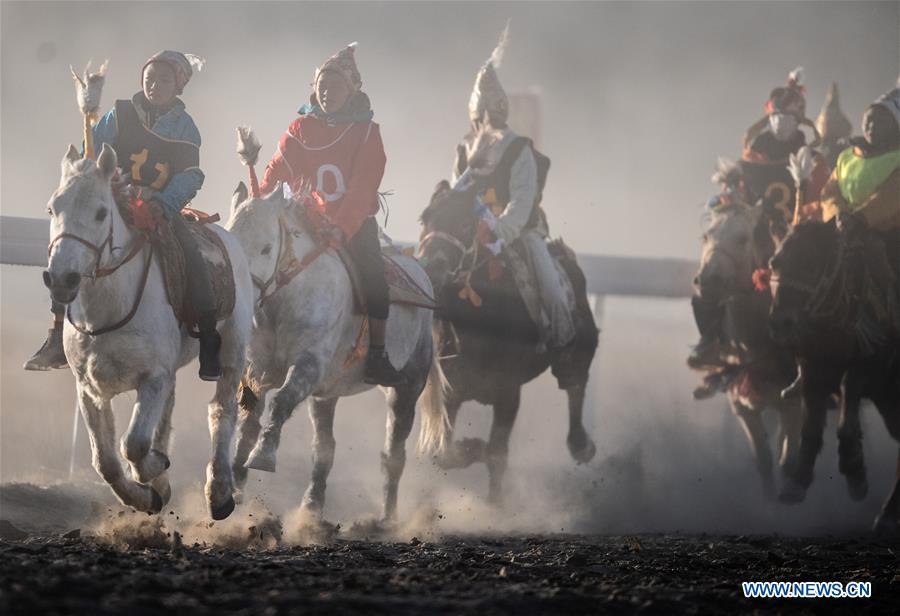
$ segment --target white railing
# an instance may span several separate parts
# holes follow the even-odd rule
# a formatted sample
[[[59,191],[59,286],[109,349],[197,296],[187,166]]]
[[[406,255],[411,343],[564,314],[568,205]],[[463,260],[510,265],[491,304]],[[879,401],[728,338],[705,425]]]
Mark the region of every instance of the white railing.
[[[678,259],[625,257],[579,254],[578,261],[586,276],[588,292],[593,295],[604,296],[689,297],[691,290],[691,280],[698,267],[696,262]],[[49,238],[49,221],[41,219],[6,216],[0,216],[0,263],[5,264],[45,267],[47,262],[46,248]]]

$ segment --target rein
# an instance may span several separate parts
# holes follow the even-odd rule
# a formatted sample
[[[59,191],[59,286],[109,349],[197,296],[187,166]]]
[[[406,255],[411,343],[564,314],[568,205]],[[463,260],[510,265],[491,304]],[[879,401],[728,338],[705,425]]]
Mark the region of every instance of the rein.
[[[293,251],[293,247],[288,236],[297,236],[297,232],[292,232],[287,229],[282,218],[279,216],[279,250],[275,268],[271,276],[264,281],[258,277],[251,274],[252,281],[261,294],[257,303],[260,306],[284,287],[288,285],[296,276],[311,265],[315,260],[329,249],[329,245],[325,243],[320,243],[310,252],[301,259],[297,258]],[[274,283],[274,288],[269,291]]]
[[[103,242],[97,245],[75,234],[69,233],[61,233],[53,238],[48,247],[48,257],[52,252],[54,246],[63,239],[71,239],[84,245],[95,253],[96,259],[93,271],[88,277],[95,281],[100,278],[110,276],[140,253],[148,241],[147,234],[139,233],[132,243],[127,255],[116,264],[110,267],[100,267],[103,254],[107,247],[111,255],[113,251],[121,249],[114,246],[113,233],[113,215],[110,214],[109,233]],[[91,336],[97,336],[117,330],[123,327],[133,319],[140,305],[149,275],[153,257],[153,248],[151,244],[150,250],[143,271],[137,295],[130,311],[124,318],[112,325],[100,328],[96,330],[90,330],[75,323],[71,315],[71,303],[66,309],[66,317],[70,324],[80,333]]]

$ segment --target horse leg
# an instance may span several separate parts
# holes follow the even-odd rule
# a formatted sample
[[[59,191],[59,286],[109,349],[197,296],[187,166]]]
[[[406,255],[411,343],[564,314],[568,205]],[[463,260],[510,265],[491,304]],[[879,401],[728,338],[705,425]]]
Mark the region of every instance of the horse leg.
[[[837,432],[839,461],[839,471],[845,476],[849,494],[853,500],[863,500],[868,492],[868,485],[862,445],[862,432],[860,420],[861,387],[858,378],[854,378],[849,371],[844,377],[841,384],[841,401]]]
[[[760,411],[752,408],[742,403],[734,396],[729,395],[729,399],[733,413],[740,421],[750,445],[757,469],[761,477],[764,496],[768,499],[774,498],[775,488],[773,470],[773,458],[765,427],[763,423]]]
[[[520,401],[520,388],[514,388],[500,394],[493,406],[494,410],[494,415],[488,443],[486,449],[486,459],[489,477],[489,490],[488,501],[496,506],[502,505],[502,482],[508,463],[508,447],[512,428],[518,412]]]
[[[235,485],[238,490],[242,490],[246,483],[248,470],[245,465],[251,451],[258,439],[261,428],[260,420],[263,408],[262,403],[265,399],[267,390],[263,388],[257,393],[253,392],[249,385],[242,385],[238,398],[238,440],[232,464],[232,469]]]
[[[173,388],[165,403],[160,421],[155,431],[152,445],[153,449],[162,453],[163,455],[168,456],[172,424],[171,423],[175,397],[175,390]],[[149,483],[160,495],[164,505],[168,503],[171,497],[171,488],[166,470]]]
[[[900,453],[898,453],[898,457],[894,487],[884,504],[881,511],[874,522],[873,530],[878,533],[882,534],[897,535],[900,531]]]
[[[444,453],[435,459],[437,466],[445,470],[457,468],[465,468],[476,462],[486,462],[486,442],[479,438],[467,438],[457,441],[452,441],[452,433],[462,402],[454,398],[446,400],[445,403],[451,427],[450,443]]]
[[[205,493],[210,516],[215,520],[226,519],[234,509],[235,503],[233,495],[234,487],[230,455],[237,414],[237,392],[242,372],[240,367],[223,363],[222,375],[216,384],[216,392],[208,407],[208,422],[212,448],[211,459],[207,467],[207,478]]]
[[[80,387],[78,388],[79,406],[89,434],[92,452],[92,462],[96,471],[110,486],[122,504],[150,513],[157,513],[163,508],[163,499],[153,488],[126,478],[120,460],[117,456],[115,444],[115,424],[110,400],[103,400],[98,404]]]
[[[388,397],[389,411],[387,415],[384,449],[381,455],[381,467],[384,478],[383,491],[383,521],[388,522],[395,520],[398,494],[398,486],[406,461],[405,445],[413,424],[416,404],[424,384],[417,386],[408,385],[390,390]]]
[[[310,394],[319,377],[320,372],[318,362],[312,354],[305,352],[300,354],[296,362],[289,368],[283,385],[274,392],[266,404],[270,407],[269,421],[252,451],[245,466],[251,469],[272,472],[276,471],[276,454],[283,426],[290,417],[295,407]]]
[[[569,421],[569,430],[567,438],[567,446],[573,459],[579,464],[589,463],[596,453],[596,446],[588,434],[583,424],[583,408],[585,396],[586,383],[580,383],[566,389],[568,399]]]
[[[147,379],[137,388],[137,400],[134,406],[130,424],[121,442],[122,455],[131,465],[135,479],[141,483],[147,484],[165,471],[171,465],[165,453],[153,447],[153,439],[162,417],[166,405],[174,389],[174,380],[170,375],[160,374]]]
[[[777,400],[775,406],[779,412],[780,440],[780,447],[779,466],[783,477],[787,476],[793,469],[797,459],[803,418],[803,410],[799,400],[795,398],[790,400]]]
[[[320,399],[312,398],[309,404],[309,412],[314,431],[312,446],[312,473],[310,483],[304,495],[301,507],[321,518],[324,507],[325,495],[327,478],[333,466],[335,447],[335,441],[333,433],[334,416],[338,398],[326,399]]]
[[[803,383],[804,393],[803,399],[805,404],[806,413],[802,424],[799,449],[795,465],[788,473],[783,484],[778,498],[782,503],[791,504],[799,503],[805,499],[807,490],[813,479],[813,470],[816,458],[822,446],[826,418],[827,394],[820,383],[814,382],[808,374]]]

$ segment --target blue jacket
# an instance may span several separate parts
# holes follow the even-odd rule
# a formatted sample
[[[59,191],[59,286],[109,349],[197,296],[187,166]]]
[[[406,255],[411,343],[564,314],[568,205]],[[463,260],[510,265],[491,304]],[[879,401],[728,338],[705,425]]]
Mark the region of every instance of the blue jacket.
[[[166,209],[166,213],[170,217],[178,213],[196,194],[202,186],[205,176],[201,170],[194,168],[177,174],[171,178],[164,188],[154,196]],[[201,136],[192,118],[185,110],[185,105],[180,99],[176,99],[174,107],[159,117],[150,128],[152,132],[166,139],[194,142],[199,148],[201,142]],[[116,148],[117,128],[115,109],[114,107],[94,125],[93,132],[95,152],[99,152],[104,143]],[[145,113],[139,101],[144,94],[140,92],[132,98],[139,115],[143,118]]]

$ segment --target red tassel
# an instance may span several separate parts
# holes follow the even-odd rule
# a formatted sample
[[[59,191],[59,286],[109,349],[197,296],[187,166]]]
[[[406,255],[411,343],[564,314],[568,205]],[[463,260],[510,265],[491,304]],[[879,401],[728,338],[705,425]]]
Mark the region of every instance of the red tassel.
[[[759,268],[753,272],[752,277],[753,284],[756,291],[761,292],[769,290],[770,286],[771,270],[767,268]]]
[[[251,165],[248,166],[249,171],[250,191],[251,197],[256,198],[260,198],[260,189],[255,167]]]

